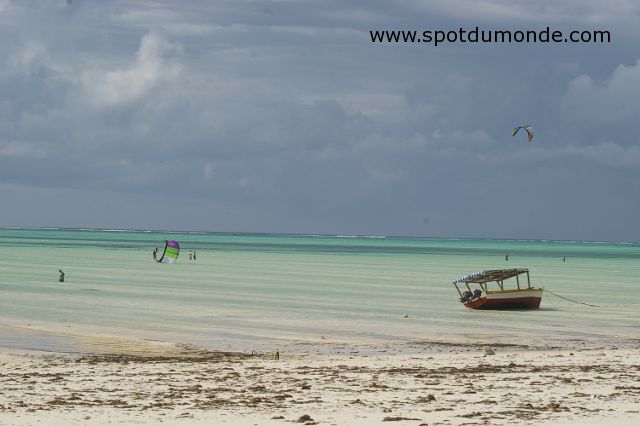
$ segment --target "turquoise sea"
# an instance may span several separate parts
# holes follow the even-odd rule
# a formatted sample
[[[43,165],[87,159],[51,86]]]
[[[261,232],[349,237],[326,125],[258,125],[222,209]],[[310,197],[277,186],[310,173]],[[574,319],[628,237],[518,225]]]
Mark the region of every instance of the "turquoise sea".
[[[421,342],[480,342],[570,346],[638,345],[640,334],[640,243],[409,238],[403,237],[201,233],[145,231],[44,229],[0,229],[0,347],[49,350],[72,350],[75,335],[101,335],[192,344],[214,349],[235,350],[347,346],[397,347],[415,345]],[[516,267],[529,268],[533,285],[596,307],[576,304],[545,292],[540,311],[473,311],[460,304],[452,279],[480,270]],[[154,263],[151,250],[163,247],[165,238],[179,240],[182,250],[176,264]],[[65,283],[57,283],[60,267],[67,274]],[[198,253],[195,261],[188,260],[189,249]]]

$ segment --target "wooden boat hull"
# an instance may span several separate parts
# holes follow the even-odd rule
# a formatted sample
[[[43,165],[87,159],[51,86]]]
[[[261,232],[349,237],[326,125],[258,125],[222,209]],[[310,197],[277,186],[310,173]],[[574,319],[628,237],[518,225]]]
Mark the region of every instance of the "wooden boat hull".
[[[533,288],[528,289],[496,291],[490,291],[479,298],[463,303],[466,307],[474,309],[491,309],[495,310],[506,309],[538,309],[542,300],[543,289]]]

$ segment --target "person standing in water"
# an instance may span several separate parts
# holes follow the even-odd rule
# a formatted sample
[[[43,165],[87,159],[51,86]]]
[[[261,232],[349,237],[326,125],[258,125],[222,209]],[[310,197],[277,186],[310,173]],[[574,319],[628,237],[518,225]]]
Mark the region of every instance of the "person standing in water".
[[[197,252],[193,251],[193,259],[195,262],[196,258],[196,253]]]
[[[157,246],[153,252],[153,259],[157,261],[157,255],[158,249]]]
[[[59,282],[64,282],[65,274],[60,268],[59,271]]]
[[[189,250],[189,260],[192,260],[193,258],[193,254],[191,250]]]

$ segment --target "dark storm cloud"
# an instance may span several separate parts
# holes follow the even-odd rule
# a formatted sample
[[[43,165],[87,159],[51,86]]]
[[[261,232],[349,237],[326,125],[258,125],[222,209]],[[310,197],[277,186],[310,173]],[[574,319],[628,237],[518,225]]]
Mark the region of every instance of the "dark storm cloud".
[[[0,53],[4,59],[0,71],[0,192],[3,200],[0,225],[77,226],[259,231],[639,240],[635,219],[640,202],[633,194],[640,174],[640,154],[635,133],[640,87],[638,6],[632,1],[617,0],[614,6],[594,1],[483,1],[337,2],[279,1],[165,2],[0,2]],[[445,45],[436,47],[374,44],[369,41],[368,29],[453,29],[478,25],[493,28],[542,29],[548,25],[564,30],[598,28],[613,31],[614,43],[604,45]],[[526,121],[535,126],[535,142],[509,135],[511,128]],[[177,219],[169,223],[156,212],[168,203],[182,207]],[[57,201],[56,216],[47,213]]]

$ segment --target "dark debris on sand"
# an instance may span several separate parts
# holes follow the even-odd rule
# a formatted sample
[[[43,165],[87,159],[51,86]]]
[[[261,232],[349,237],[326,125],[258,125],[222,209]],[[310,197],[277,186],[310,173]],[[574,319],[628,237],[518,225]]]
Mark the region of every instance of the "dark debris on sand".
[[[509,358],[489,364],[479,360],[457,366],[446,363],[439,364],[425,359],[414,362],[357,363],[291,362],[236,352],[186,350],[184,355],[150,356],[101,354],[97,355],[35,357],[14,369],[4,369],[0,374],[0,412],[27,412],[104,407],[141,412],[178,410],[192,415],[200,410],[224,410],[257,412],[292,423],[309,425],[319,423],[308,414],[294,416],[290,413],[346,407],[378,414],[383,406],[383,422],[421,421],[416,416],[438,412],[482,423],[497,419],[501,422],[546,420],[596,412],[604,403],[594,406],[598,401],[615,402],[636,402],[640,391],[640,369],[626,362],[597,359],[576,362],[567,360],[546,360],[541,364],[523,361],[514,362]],[[588,383],[589,390],[579,388],[583,382]],[[594,400],[594,388],[601,394]],[[553,397],[547,393],[553,388]]]

